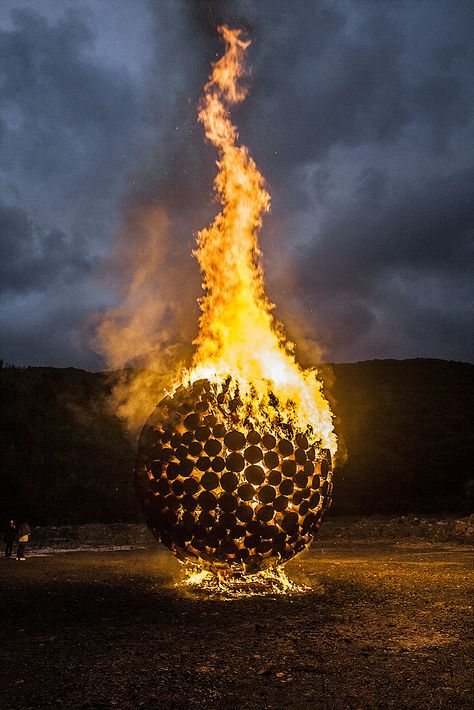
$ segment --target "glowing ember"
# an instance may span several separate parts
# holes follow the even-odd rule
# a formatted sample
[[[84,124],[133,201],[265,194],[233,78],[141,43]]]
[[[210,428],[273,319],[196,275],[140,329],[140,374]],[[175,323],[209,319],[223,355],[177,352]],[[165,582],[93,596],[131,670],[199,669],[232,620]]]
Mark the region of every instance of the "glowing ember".
[[[226,43],[226,53],[213,67],[199,115],[207,137],[219,149],[218,173],[214,184],[223,208],[210,227],[199,233],[197,255],[203,274],[205,295],[201,302],[200,330],[192,368],[177,382],[172,393],[159,404],[141,433],[136,469],[136,483],[152,533],[184,560],[191,560],[207,568],[252,573],[286,561],[304,547],[320,525],[322,513],[331,503],[331,456],[337,451],[331,412],[315,370],[303,370],[294,359],[293,345],[286,340],[281,326],[274,321],[265,291],[257,237],[263,212],[269,209],[270,198],[263,186],[264,181],[245,147],[237,145],[237,131],[230,119],[227,106],[242,100],[246,92],[236,83],[243,72],[243,56],[249,43],[242,40],[240,30],[219,29]]]
[[[288,578],[283,569],[278,568],[263,571],[250,575],[234,575],[230,577],[214,574],[205,570],[193,571],[188,569],[184,584],[194,590],[210,596],[233,599],[240,597],[304,593],[311,588],[296,583]]]

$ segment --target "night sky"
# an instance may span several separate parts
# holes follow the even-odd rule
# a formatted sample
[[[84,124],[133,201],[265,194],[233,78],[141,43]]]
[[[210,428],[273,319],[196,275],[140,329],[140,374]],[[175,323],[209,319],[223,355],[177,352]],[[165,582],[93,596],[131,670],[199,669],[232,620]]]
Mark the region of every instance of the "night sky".
[[[245,28],[250,38],[248,99],[232,113],[240,134],[266,179],[273,205],[260,236],[269,295],[302,360],[352,361],[376,358],[436,357],[472,361],[473,258],[473,6],[471,0],[241,0],[215,3],[183,0],[2,0],[0,7],[0,112],[1,358],[12,364],[100,368],[108,365],[94,350],[94,333],[106,309],[122,301],[137,261],[149,256],[154,269],[144,287],[157,304],[144,347],[187,348],[196,334],[201,278],[192,252],[196,232],[207,225],[218,209],[212,191],[216,154],[197,121],[197,105],[212,62],[222,51],[214,26],[220,21]],[[143,226],[148,214],[160,233],[151,241]]]

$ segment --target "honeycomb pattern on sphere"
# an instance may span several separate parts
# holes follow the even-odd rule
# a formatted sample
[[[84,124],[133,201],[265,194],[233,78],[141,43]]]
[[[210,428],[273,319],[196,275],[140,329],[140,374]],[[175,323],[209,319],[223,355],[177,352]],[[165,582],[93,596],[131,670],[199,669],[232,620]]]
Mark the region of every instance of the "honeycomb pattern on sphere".
[[[195,562],[209,569],[226,569],[251,573],[285,562],[304,548],[319,528],[324,511],[328,509],[332,500],[331,456],[327,449],[319,450],[305,433],[277,434],[262,421],[262,428],[237,422],[232,401],[227,399],[225,387],[219,392],[206,380],[201,380],[186,388],[181,386],[172,397],[165,397],[157,406],[140,435],[135,472],[135,485],[145,513],[147,524],[154,536],[183,560]]]

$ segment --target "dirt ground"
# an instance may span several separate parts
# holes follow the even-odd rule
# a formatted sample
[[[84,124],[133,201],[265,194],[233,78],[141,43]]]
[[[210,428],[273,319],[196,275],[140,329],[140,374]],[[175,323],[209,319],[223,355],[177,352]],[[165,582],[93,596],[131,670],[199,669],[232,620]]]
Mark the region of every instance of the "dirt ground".
[[[176,584],[183,572],[173,557],[165,549],[75,553],[31,557],[25,562],[0,559],[0,707],[9,710],[32,708],[98,708],[235,709],[292,708],[298,709],[381,708],[472,708],[471,676],[473,655],[472,630],[472,557],[467,546],[444,543],[363,544],[320,541],[285,567],[290,578],[310,589],[296,595],[248,597],[225,601],[201,596]]]

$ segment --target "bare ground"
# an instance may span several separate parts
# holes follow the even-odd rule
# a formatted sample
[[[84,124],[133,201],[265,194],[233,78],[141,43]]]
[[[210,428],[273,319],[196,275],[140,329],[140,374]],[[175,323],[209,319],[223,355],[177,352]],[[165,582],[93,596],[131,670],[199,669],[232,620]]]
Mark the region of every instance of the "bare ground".
[[[249,597],[226,601],[201,597],[175,584],[183,572],[170,553],[164,549],[60,554],[29,558],[25,563],[0,559],[0,593],[2,622],[0,629],[0,706],[6,710],[33,708],[187,708],[225,709],[299,708],[307,710],[349,708],[472,708],[473,698],[471,685],[472,655],[472,558],[466,545],[416,542],[392,543],[333,543],[322,540],[286,566],[290,578],[311,588],[300,595]]]

